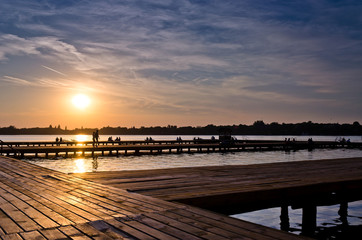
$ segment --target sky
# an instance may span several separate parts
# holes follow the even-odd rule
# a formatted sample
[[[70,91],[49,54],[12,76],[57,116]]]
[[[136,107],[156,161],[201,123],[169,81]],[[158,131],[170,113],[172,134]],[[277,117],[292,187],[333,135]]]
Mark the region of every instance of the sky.
[[[324,123],[345,123],[362,122],[362,0],[293,0],[289,1],[233,0],[121,0],[61,0],[0,0],[0,126],[33,127],[61,126],[69,128],[115,126],[130,127],[175,125],[180,126],[194,126],[238,124],[251,124],[259,119],[265,122],[294,123],[308,121]],[[89,97],[90,105],[81,110],[72,104],[72,98],[77,94],[83,94]]]

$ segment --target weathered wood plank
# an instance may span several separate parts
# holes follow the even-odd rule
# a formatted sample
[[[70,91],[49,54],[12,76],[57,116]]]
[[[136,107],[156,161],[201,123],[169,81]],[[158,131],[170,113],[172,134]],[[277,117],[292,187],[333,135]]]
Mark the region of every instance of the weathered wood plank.
[[[4,240],[23,240],[23,239],[19,234],[15,233],[14,234],[2,235],[0,235],[0,238]]]
[[[104,233],[96,229],[87,223],[85,224],[80,224],[73,226],[76,228],[80,231],[84,233],[88,236],[92,238],[92,239],[101,240],[108,240],[113,239]],[[125,239],[127,238],[122,238]]]
[[[64,226],[57,228],[68,237],[72,239],[79,239],[86,240],[90,240],[91,238],[80,231],[73,226]]]
[[[137,220],[140,222],[149,226],[152,226],[153,228],[158,229],[172,236],[174,236],[181,239],[196,240],[198,240],[202,238],[200,238],[185,231],[185,229],[179,229],[172,226],[171,226],[169,222],[164,223],[156,220],[149,217],[139,217]]]
[[[23,232],[19,234],[26,240],[46,240],[46,238],[37,231],[33,231],[29,232]]]
[[[110,219],[103,222],[95,222],[89,223],[93,226],[98,229],[103,229],[100,231],[106,231],[111,232],[118,235],[122,237],[125,236],[129,236],[133,237],[137,239],[146,239],[144,240],[156,239],[144,232],[134,228],[122,222],[118,221],[115,219]]]
[[[175,228],[181,229],[199,238],[206,239],[229,239],[225,236],[221,235],[222,233],[215,231],[213,231],[212,226],[208,226],[205,230],[205,226],[201,226],[201,222],[194,224],[190,221],[186,221],[181,219],[183,217],[179,217],[173,218],[175,216],[166,216],[170,214],[166,213],[159,214],[153,213],[147,213],[146,216],[147,216],[161,222],[165,224],[167,224]]]
[[[0,204],[0,227],[8,234],[13,233],[17,233],[23,231],[22,228],[19,227],[17,223],[10,218],[3,212],[2,207]]]
[[[44,230],[40,230],[40,233],[45,236],[45,238],[50,240],[52,239],[63,240],[70,239],[67,236],[57,229],[42,229]]]

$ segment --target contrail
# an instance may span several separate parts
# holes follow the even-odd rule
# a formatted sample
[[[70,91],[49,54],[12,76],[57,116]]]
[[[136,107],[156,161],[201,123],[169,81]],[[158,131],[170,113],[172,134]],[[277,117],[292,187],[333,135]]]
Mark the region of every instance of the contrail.
[[[59,74],[63,76],[67,77],[67,75],[62,73],[63,72],[60,72],[52,68],[42,65],[41,66],[49,70]]]
[[[26,80],[10,76],[3,76],[4,79],[2,80],[9,82],[16,83],[22,85],[32,85],[32,83]]]

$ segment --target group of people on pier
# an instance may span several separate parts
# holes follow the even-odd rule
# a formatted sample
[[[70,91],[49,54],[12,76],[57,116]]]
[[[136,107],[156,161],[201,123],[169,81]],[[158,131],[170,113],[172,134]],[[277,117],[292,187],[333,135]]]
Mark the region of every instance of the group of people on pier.
[[[120,137],[116,137],[114,141],[112,136],[111,135],[108,139],[109,142],[114,142],[112,141],[119,142],[121,141],[121,138]]]
[[[56,141],[57,145],[60,145],[61,141],[62,143],[63,141],[62,137],[58,138],[60,137],[56,137]]]

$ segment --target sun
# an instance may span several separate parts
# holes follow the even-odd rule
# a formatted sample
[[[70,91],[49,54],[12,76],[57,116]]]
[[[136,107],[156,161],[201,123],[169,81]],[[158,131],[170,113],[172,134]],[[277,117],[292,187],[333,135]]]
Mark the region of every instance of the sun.
[[[78,94],[76,95],[72,98],[72,102],[75,107],[79,109],[83,110],[89,106],[91,101],[89,97],[86,95],[82,94]]]

